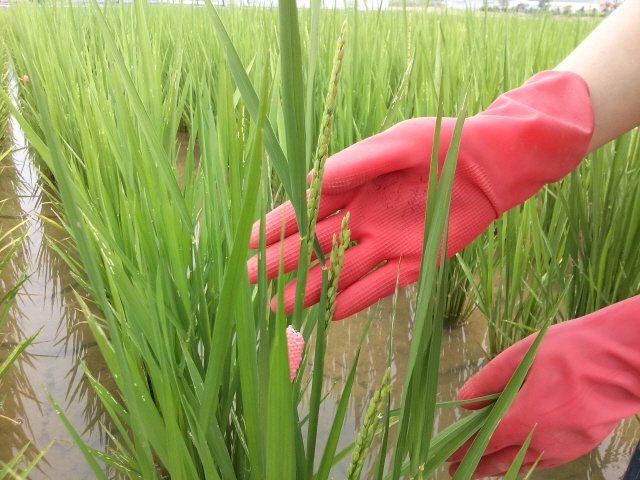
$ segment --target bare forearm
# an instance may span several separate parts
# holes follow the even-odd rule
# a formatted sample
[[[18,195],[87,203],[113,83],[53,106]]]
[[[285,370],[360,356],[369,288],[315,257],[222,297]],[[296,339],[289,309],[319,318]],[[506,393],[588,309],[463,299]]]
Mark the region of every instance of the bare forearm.
[[[588,84],[595,117],[595,128],[588,152],[594,150],[640,124],[640,0],[627,0],[600,25],[565,59],[554,69],[574,72],[582,76]]]

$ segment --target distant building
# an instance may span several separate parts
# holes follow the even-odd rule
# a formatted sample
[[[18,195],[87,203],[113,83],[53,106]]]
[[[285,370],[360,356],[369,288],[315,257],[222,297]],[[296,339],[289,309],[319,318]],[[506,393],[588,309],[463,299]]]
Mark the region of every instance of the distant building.
[[[475,10],[484,8],[485,6],[490,9],[497,9],[504,10],[507,4],[509,8],[515,8],[527,10],[534,10],[540,8],[540,0],[444,0],[444,6],[449,8],[464,9],[468,8]],[[622,1],[604,3],[603,0],[545,0],[550,10],[564,13],[579,12],[590,12],[594,10],[601,11],[610,11],[615,9]]]

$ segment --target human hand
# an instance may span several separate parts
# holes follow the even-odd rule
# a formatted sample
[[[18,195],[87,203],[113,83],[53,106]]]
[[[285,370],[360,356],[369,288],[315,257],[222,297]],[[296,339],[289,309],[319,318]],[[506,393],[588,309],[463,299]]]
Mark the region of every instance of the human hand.
[[[551,326],[541,344],[523,385],[503,418],[498,425],[472,478],[504,475],[531,431],[535,428],[521,471],[528,471],[536,460],[541,457],[536,468],[548,468],[568,462],[592,450],[612,431],[620,420],[640,412],[640,295],[578,319]],[[537,334],[534,334],[515,344],[497,356],[463,386],[457,398],[463,400],[502,392]],[[454,473],[471,444],[472,438],[450,457],[450,474]],[[465,408],[477,409],[486,406],[489,402],[466,404]]]
[[[334,319],[339,320],[365,308],[394,291],[399,267],[401,287],[418,280],[420,266],[428,179],[435,124],[435,118],[420,118],[402,122],[387,131],[364,140],[329,158],[326,163],[316,232],[321,248],[326,252],[330,250],[332,236],[339,231],[342,218],[349,211],[351,238],[359,244],[347,250],[339,282],[339,292]],[[545,184],[559,180],[579,164],[586,150],[593,128],[593,116],[586,85],[580,77],[570,72],[543,72],[533,77],[521,87],[502,95],[487,110],[465,121],[453,186],[446,255],[450,257],[467,245],[506,210],[526,200]],[[296,269],[300,243],[294,212],[289,202],[266,215],[267,273],[269,279],[277,275],[280,255],[280,237],[283,220],[285,224],[284,255],[284,272]],[[316,265],[309,272],[304,305],[309,306],[319,301],[321,285],[321,265]],[[442,122],[438,159],[440,170],[453,134],[455,119],[445,118]],[[294,280],[284,288],[284,305],[287,312],[292,312],[296,285]],[[248,261],[249,281],[257,282],[257,255]],[[249,248],[258,248],[259,226],[255,223]]]

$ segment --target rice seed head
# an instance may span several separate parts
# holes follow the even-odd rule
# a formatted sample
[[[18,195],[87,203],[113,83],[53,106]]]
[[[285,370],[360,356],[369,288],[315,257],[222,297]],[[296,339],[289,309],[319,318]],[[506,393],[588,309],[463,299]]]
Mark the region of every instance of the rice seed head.
[[[336,306],[336,299],[338,288],[339,277],[344,261],[344,255],[350,241],[350,232],[348,225],[350,213],[348,212],[342,220],[341,229],[339,239],[334,233],[332,244],[332,249],[330,254],[328,274],[328,287],[327,294],[328,300],[325,318],[327,326],[331,323]]]
[[[337,39],[336,50],[334,56],[333,65],[321,125],[320,134],[318,139],[316,152],[314,157],[312,178],[309,195],[308,204],[308,229],[307,246],[309,259],[311,255],[317,220],[321,191],[321,187],[325,162],[328,157],[329,147],[337,98],[340,76],[346,43],[347,29],[347,21],[345,20],[342,26],[341,33]]]
[[[348,480],[356,480],[360,478],[360,474],[373,439],[380,418],[379,411],[385,398],[392,388],[390,381],[390,369],[387,368],[380,387],[374,394],[370,401],[361,427],[357,437],[351,458],[351,462],[348,468],[346,478]]]
[[[286,330],[287,342],[289,358],[290,374],[290,381],[294,380],[299,366],[301,362],[304,348],[304,340],[302,334],[294,329],[293,325],[289,325]]]

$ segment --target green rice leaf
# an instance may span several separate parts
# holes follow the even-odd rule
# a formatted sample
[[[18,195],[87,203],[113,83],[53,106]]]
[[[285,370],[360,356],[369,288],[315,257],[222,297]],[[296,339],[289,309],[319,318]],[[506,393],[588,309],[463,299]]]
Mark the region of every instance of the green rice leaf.
[[[13,474],[14,478],[18,476],[16,472],[12,469],[23,457],[26,451],[30,445],[30,443],[26,443],[18,452],[18,453],[5,464],[4,462],[0,463],[2,467],[0,471],[0,478],[5,478],[3,477],[9,474]]]
[[[253,119],[257,120],[259,113],[259,99],[236,50],[215,8],[209,0],[205,0],[206,5],[214,26],[222,44],[232,73],[248,110]],[[277,174],[292,202],[297,202],[298,198],[293,192],[287,160],[268,119],[266,119],[264,129],[265,145]],[[296,211],[302,209],[302,204],[293,203]]]
[[[316,310],[317,317],[316,324],[316,335],[314,355],[311,392],[309,401],[309,405],[307,439],[307,456],[305,477],[310,479],[313,478],[313,472],[315,464],[315,453],[317,438],[317,432],[320,413],[320,408],[322,401],[322,390],[324,375],[324,365],[326,349],[326,324],[325,317],[327,297],[328,279],[328,274],[326,269],[322,270],[322,286],[321,290],[320,301]]]
[[[5,360],[0,365],[0,379],[4,376],[10,367],[17,359],[22,352],[30,345],[40,332],[42,328],[34,334],[18,344],[11,352]],[[7,311],[9,306],[6,305],[4,307]]]
[[[278,281],[278,307],[276,315],[276,326],[272,339],[270,365],[270,375],[268,395],[267,420],[267,478],[295,478],[296,466],[294,451],[294,420],[291,384],[289,374],[289,360],[286,333],[286,318],[284,312],[284,282]],[[283,243],[282,241],[280,255],[280,267],[279,278],[283,277]]]
[[[20,479],[24,480],[28,478],[28,476],[35,467],[48,451],[56,440],[52,440],[49,444],[36,455],[29,463],[25,469],[20,472],[19,477]]]
[[[291,200],[296,212],[300,236],[304,238],[307,233],[306,187],[307,161],[305,157],[305,135],[304,96],[301,47],[296,0],[279,0],[278,4],[279,28],[279,38],[281,69],[281,90],[290,181],[290,189]]]
[[[436,408],[443,408],[447,407],[458,406],[469,403],[474,402],[485,401],[490,400],[494,400],[500,397],[500,394],[492,394],[489,395],[472,399],[440,402],[436,402]]]
[[[535,430],[535,425],[534,427],[523,444],[510,467],[504,477],[504,480],[517,480],[517,476],[521,468],[528,448]]]
[[[72,437],[75,443],[83,455],[97,479],[103,480],[107,480],[107,477],[98,464],[90,451],[76,430],[70,422],[58,404],[48,390],[45,387],[45,392],[50,402],[56,411],[56,412]]]

